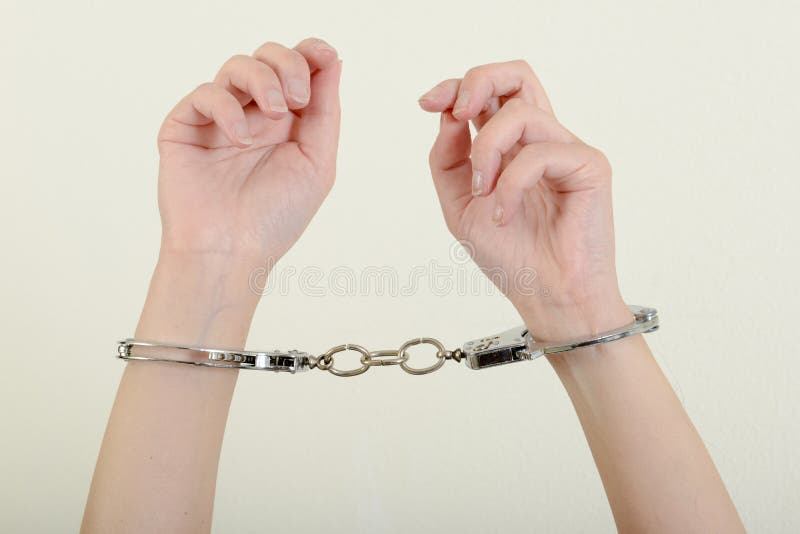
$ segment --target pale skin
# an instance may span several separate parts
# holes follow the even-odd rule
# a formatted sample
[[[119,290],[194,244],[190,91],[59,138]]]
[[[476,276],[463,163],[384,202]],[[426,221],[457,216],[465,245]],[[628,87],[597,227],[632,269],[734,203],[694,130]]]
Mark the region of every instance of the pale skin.
[[[251,56],[233,56],[210,83],[199,86],[171,111],[159,132],[159,201],[163,227],[161,251],[135,337],[146,340],[243,349],[259,296],[248,287],[250,272],[280,258],[298,239],[334,183],[340,114],[338,88],[341,66],[336,50],[320,39],[306,39],[292,49],[273,43],[264,44]],[[601,152],[584,143],[557,121],[539,79],[525,62],[515,61],[474,67],[462,77],[443,81],[420,99],[422,110],[441,115],[440,131],[428,158],[447,226],[456,238],[468,241],[480,268],[515,273],[522,267],[533,268],[550,290],[548,297],[501,287],[528,327],[543,339],[555,340],[600,332],[631,321],[617,285],[611,193],[611,166]],[[700,437],[651,354],[642,335],[549,358],[574,404],[602,480],[618,529],[622,532],[744,532],[739,516]],[[237,372],[164,363],[132,362],[127,363],[102,445],[83,520],[81,532],[206,532],[210,531],[219,454]]]

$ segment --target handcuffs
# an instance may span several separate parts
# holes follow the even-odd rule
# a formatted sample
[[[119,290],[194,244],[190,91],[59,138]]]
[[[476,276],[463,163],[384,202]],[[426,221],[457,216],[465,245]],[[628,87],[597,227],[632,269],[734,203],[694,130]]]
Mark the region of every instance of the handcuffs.
[[[342,377],[359,375],[376,366],[398,365],[409,374],[419,375],[431,373],[442,367],[446,361],[464,362],[469,369],[478,370],[517,362],[534,360],[542,356],[570,351],[589,346],[614,341],[633,335],[653,332],[659,328],[659,320],[656,308],[629,305],[629,310],[634,315],[631,323],[610,331],[557,343],[538,342],[524,324],[498,334],[466,342],[462,347],[454,350],[446,350],[441,342],[433,338],[417,338],[407,341],[398,349],[371,351],[360,345],[352,344],[339,345],[318,356],[296,350],[248,351],[205,348],[127,339],[119,342],[117,357],[124,360],[149,361],[179,363],[207,367],[241,369],[295,373],[317,368]],[[416,367],[409,364],[411,346],[428,343],[437,349],[435,363],[426,367]],[[334,355],[345,351],[359,352],[361,366],[353,369],[336,368]],[[136,347],[144,348],[141,352]]]

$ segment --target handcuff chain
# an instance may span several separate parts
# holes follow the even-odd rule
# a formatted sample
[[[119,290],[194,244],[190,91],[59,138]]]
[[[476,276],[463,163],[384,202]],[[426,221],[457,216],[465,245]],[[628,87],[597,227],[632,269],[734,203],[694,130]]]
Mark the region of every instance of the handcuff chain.
[[[385,349],[371,351],[360,345],[352,344],[344,344],[333,347],[324,353],[316,357],[309,357],[308,367],[312,369],[317,368],[340,377],[353,377],[364,373],[372,367],[399,365],[406,373],[414,375],[423,375],[431,373],[441,368],[447,360],[462,362],[462,350],[458,348],[454,350],[447,350],[439,340],[433,338],[423,337],[409,340],[401,345],[399,349]],[[428,344],[434,346],[437,350],[435,354],[436,360],[432,365],[420,368],[411,366],[408,362],[410,358],[409,348],[420,344]],[[343,370],[335,367],[335,354],[346,351],[353,351],[359,353],[361,366],[350,370]]]
[[[463,361],[469,369],[483,369],[516,362],[533,360],[546,355],[550,356],[657,330],[660,324],[656,308],[628,305],[634,321],[617,328],[556,343],[538,341],[524,324],[497,334],[466,342],[461,349],[447,350],[438,339],[423,337],[411,339],[396,349],[370,351],[362,346],[354,344],[338,345],[316,357],[297,350],[249,351],[245,350],[212,348],[138,340],[129,338],[118,342],[117,357],[124,360],[151,361],[230,369],[249,369],[267,371],[296,373],[310,369],[318,368],[340,377],[353,377],[364,373],[372,367],[398,365],[408,374],[418,375],[429,374],[441,368],[447,360]],[[428,343],[436,349],[434,363],[426,367],[414,367],[409,364],[411,346]],[[335,366],[335,355],[346,350],[360,353],[360,367],[352,369],[340,369]],[[145,353],[133,353],[132,348],[146,347]]]

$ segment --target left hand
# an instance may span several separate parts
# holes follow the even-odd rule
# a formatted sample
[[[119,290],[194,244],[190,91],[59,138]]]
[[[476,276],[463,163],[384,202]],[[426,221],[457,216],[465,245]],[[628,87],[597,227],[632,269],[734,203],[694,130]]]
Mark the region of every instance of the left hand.
[[[474,67],[461,79],[444,80],[419,100],[423,110],[441,113],[440,133],[430,153],[430,165],[447,226],[456,239],[468,242],[475,262],[505,293],[540,340],[587,334],[618,326],[632,320],[619,295],[614,259],[614,238],[611,202],[611,168],[603,153],[580,140],[556,120],[549,101],[534,71],[523,60]],[[472,138],[469,126],[470,120],[478,133]],[[498,271],[506,277],[498,285]]]

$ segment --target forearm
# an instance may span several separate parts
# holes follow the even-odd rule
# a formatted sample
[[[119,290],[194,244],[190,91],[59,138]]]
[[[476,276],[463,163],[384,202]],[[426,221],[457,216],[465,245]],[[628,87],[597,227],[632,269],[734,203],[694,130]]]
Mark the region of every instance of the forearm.
[[[200,532],[210,530],[218,462],[229,407],[237,377],[237,371],[155,362],[129,362],[124,372],[102,445],[84,517],[82,532]],[[156,269],[135,336],[142,340],[243,349],[257,298],[247,288],[247,268],[227,263],[225,258],[189,259],[162,256]]]
[[[734,506],[701,439],[651,353],[643,337],[637,336],[549,357],[552,365],[567,390],[582,425],[605,488],[619,531],[626,532],[739,532],[744,530]]]

